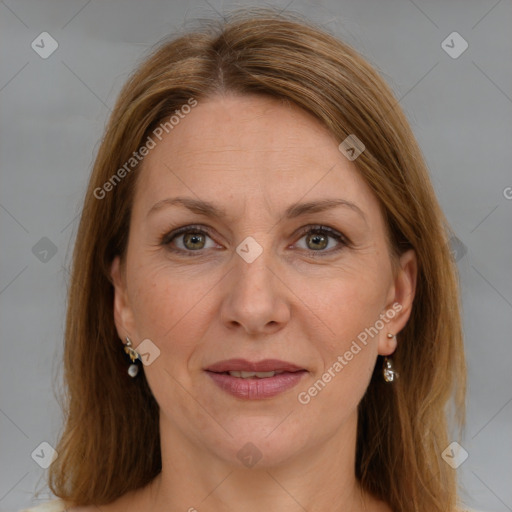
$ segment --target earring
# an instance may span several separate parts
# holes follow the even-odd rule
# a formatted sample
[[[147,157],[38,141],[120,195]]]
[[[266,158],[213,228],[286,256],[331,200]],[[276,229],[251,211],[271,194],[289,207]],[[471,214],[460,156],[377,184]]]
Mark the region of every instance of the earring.
[[[137,360],[142,361],[140,356],[137,351],[133,347],[131,341],[127,336],[126,338],[126,345],[124,346],[124,350],[129,356],[132,362],[128,369],[128,373],[133,379],[138,374],[139,370],[139,366],[134,362]]]
[[[399,378],[399,373],[395,370],[394,370],[391,358],[385,356],[383,366],[383,377],[386,382],[392,382]],[[388,332],[387,337],[390,339],[394,338],[397,336]]]

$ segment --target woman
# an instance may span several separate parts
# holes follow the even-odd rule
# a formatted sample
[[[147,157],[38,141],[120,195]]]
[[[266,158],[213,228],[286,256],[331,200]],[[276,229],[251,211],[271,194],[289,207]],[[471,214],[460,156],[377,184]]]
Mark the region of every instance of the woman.
[[[444,407],[451,402],[459,434],[464,421],[465,370],[457,273],[447,242],[452,233],[435,196],[422,155],[396,99],[374,69],[350,47],[306,21],[267,10],[238,12],[221,25],[212,22],[160,46],[139,68],[122,90],[102,141],[87,192],[75,248],[68,308],[65,351],[66,421],[49,474],[49,487],[59,499],[46,505],[52,510],[102,511],[339,510],[358,512],[460,511],[455,472],[442,455],[453,440]]]

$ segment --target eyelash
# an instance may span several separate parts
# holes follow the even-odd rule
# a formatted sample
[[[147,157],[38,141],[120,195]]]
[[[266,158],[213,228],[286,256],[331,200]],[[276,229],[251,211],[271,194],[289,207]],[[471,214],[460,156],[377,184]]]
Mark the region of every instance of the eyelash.
[[[342,245],[335,249],[331,249],[327,251],[323,250],[316,251],[312,250],[307,251],[314,257],[321,257],[325,254],[332,254],[341,250],[345,247],[350,247],[351,243],[349,239],[334,229],[320,225],[310,225],[300,232],[300,238],[310,233],[323,234],[333,238]],[[202,249],[194,251],[189,250],[177,249],[170,247],[171,242],[180,235],[188,233],[201,234],[206,235],[212,238],[209,230],[197,225],[189,225],[177,229],[163,236],[161,240],[160,244],[167,247],[169,251],[192,257],[201,256]]]

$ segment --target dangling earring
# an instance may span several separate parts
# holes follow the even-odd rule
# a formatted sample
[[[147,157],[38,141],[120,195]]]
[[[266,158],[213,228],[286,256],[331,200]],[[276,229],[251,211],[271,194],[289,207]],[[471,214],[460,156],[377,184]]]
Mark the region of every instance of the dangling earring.
[[[399,378],[399,374],[393,367],[392,361],[390,357],[385,356],[383,366],[383,377],[386,382],[392,382]],[[395,334],[388,333],[387,336],[390,339],[395,337]]]
[[[128,354],[132,362],[128,369],[128,373],[132,378],[136,377],[139,371],[139,366],[134,362],[137,360],[142,361],[140,356],[137,351],[133,347],[131,341],[127,336],[126,338],[126,344],[124,347],[125,352]]]

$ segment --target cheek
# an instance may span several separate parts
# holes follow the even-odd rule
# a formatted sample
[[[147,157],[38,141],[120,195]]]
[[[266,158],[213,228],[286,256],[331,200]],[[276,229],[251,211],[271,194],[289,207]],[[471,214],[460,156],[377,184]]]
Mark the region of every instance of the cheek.
[[[165,264],[139,267],[133,277],[133,293],[132,300],[136,326],[140,336],[154,339],[159,345],[173,339],[180,338],[180,344],[187,344],[187,336],[183,339],[180,333],[194,325],[200,327],[198,323],[191,320],[197,320],[202,310],[201,305],[207,291],[211,288],[212,284],[202,279],[198,279],[179,271],[169,269]]]
[[[300,390],[306,393],[305,398],[311,397],[311,404],[316,416],[326,417],[334,425],[345,418],[348,412],[354,410],[362,398],[370,382],[377,356],[377,340],[380,332],[373,330],[382,312],[383,296],[374,280],[361,278],[357,280],[340,281],[339,286],[328,288],[323,296],[321,315],[322,319],[329,327],[325,336],[311,338],[316,340],[316,349],[320,356],[322,363],[318,365],[308,387]]]
[[[328,328],[324,331],[327,333],[326,340],[330,340],[325,348],[331,353],[347,350],[352,340],[356,339],[358,335],[375,324],[383,310],[383,305],[385,304],[386,292],[383,280],[379,278],[379,273],[376,269],[371,272],[362,270],[349,273],[342,273],[338,278],[324,281],[321,288],[309,294],[309,303],[312,309],[319,312],[319,316]],[[364,334],[360,337],[364,339]]]

